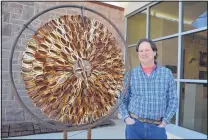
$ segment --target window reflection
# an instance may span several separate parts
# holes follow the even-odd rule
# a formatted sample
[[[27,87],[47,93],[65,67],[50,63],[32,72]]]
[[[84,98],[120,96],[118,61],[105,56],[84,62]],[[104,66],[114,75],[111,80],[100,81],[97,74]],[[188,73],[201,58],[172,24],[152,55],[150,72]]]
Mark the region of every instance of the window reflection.
[[[137,67],[140,63],[137,55],[136,48],[137,47],[129,47],[131,48],[127,48],[129,49],[129,53],[131,62],[132,68]]]
[[[139,39],[147,37],[146,36],[146,10],[142,12],[132,16],[128,18],[127,31],[127,41],[128,45],[132,44],[136,44]]]
[[[170,121],[171,124],[175,124],[176,118],[176,112]]]
[[[207,2],[183,2],[183,8],[184,6],[183,12],[183,16],[184,18],[183,22],[184,24],[183,23],[184,31],[186,31],[191,30],[203,27],[206,27],[207,25]]]
[[[171,124],[175,124],[176,122],[176,112],[170,121]],[[176,86],[177,88],[177,82],[175,82]],[[176,92],[176,94],[177,94],[177,93]]]
[[[183,72],[182,77],[185,79],[199,79],[206,80],[207,78],[207,29],[206,31],[200,32],[195,33],[186,35],[183,36]]]
[[[179,6],[178,2],[159,2],[161,3],[157,4],[150,8],[150,38],[153,39],[169,35],[174,34],[178,32],[178,12]]]
[[[180,110],[179,117],[179,125],[186,128],[199,132],[206,134],[207,134],[207,84],[188,83],[181,83],[180,103],[180,105],[179,112]]]
[[[178,38],[172,38],[170,39],[164,40],[156,42],[156,45],[158,49],[158,63],[165,66],[171,70],[175,78],[177,78],[177,72],[178,50]]]

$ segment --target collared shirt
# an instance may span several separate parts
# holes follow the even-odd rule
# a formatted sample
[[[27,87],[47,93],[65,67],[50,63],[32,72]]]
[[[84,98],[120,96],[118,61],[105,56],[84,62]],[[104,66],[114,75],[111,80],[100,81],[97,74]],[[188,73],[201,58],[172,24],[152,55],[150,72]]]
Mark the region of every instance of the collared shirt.
[[[174,115],[178,107],[178,98],[176,92],[176,83],[175,83],[173,75],[170,69],[167,68],[156,63],[156,66],[149,76],[143,71],[141,65],[137,66],[137,67],[132,69],[131,72],[130,82],[129,87],[123,100],[119,108],[119,110],[123,118],[124,119],[130,116],[129,113],[130,112],[142,118],[155,119],[153,120],[160,118],[167,123],[169,123],[171,119]],[[128,73],[127,73],[125,77],[124,85],[127,83]]]
[[[150,74],[156,66],[155,64],[153,67],[147,68],[143,68],[142,66],[142,70],[149,76]]]

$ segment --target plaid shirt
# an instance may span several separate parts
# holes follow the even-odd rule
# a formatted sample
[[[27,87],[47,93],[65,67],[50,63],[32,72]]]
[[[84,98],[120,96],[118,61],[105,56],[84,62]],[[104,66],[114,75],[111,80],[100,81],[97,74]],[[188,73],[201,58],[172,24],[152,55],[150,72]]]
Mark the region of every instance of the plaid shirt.
[[[130,116],[129,113],[130,112],[142,118],[155,119],[161,117],[164,122],[169,123],[171,119],[175,113],[178,107],[178,99],[176,93],[176,86],[172,72],[167,68],[156,63],[156,67],[153,70],[149,77],[147,75],[142,69],[140,65],[132,70],[131,73],[131,78],[128,90],[119,108],[119,110],[123,118],[124,119]],[[127,82],[128,72],[127,74],[124,83],[124,84]]]

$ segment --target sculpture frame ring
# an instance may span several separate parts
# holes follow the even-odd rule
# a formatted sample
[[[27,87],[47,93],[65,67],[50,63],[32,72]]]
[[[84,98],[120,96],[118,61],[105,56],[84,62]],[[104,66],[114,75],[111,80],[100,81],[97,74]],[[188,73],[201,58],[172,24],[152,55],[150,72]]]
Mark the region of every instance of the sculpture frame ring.
[[[39,13],[35,15],[25,23],[19,32],[14,41],[12,46],[10,55],[9,60],[9,75],[11,83],[11,85],[15,94],[15,96],[23,109],[35,119],[36,121],[41,122],[47,127],[55,129],[58,129],[70,131],[84,130],[82,129],[92,128],[101,123],[110,117],[118,108],[122,101],[125,96],[126,93],[129,86],[131,76],[131,72],[129,72],[125,86],[122,91],[118,100],[114,107],[110,111],[107,115],[90,124],[85,124],[81,126],[78,126],[68,127],[67,124],[55,124],[55,125],[48,122],[44,121],[38,117],[32,112],[28,109],[28,108],[23,102],[17,91],[14,81],[12,73],[12,63],[15,47],[21,35],[26,28],[28,28],[28,25],[34,20],[43,14],[47,12],[51,11],[55,9],[62,8],[69,8],[67,7],[74,8],[80,8],[82,11],[83,9],[94,13],[100,16],[106,20],[112,25],[119,35],[120,36],[125,47],[124,50],[125,48],[124,60],[127,60],[127,62],[124,61],[125,64],[124,64],[126,68],[131,69],[131,64],[129,55],[128,51],[128,47],[124,38],[121,33],[115,25],[114,23],[113,23],[106,17],[102,14],[94,10],[84,6],[76,5],[68,5],[64,4],[66,5],[60,5],[54,6],[44,10]],[[82,13],[81,13],[82,15],[84,14]]]

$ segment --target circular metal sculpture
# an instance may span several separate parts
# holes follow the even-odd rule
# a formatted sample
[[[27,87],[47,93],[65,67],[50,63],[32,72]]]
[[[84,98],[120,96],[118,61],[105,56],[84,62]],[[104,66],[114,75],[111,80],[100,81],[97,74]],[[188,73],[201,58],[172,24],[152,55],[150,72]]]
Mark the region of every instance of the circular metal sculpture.
[[[33,101],[36,106],[41,108],[41,111],[45,113],[50,119],[54,119],[61,122],[65,122],[77,125],[78,124],[84,124],[91,123],[106,115],[110,109],[114,106],[123,86],[124,70],[124,65],[122,51],[115,38],[103,24],[84,16],[84,27],[83,24],[81,15],[65,15],[47,22],[44,26],[38,29],[36,34],[29,41],[22,59],[22,74],[29,96]]]
[[[125,67],[127,72],[131,67],[131,65],[128,53],[127,45],[122,35],[115,25],[110,20],[100,13],[89,8],[76,5],[61,5],[49,8],[39,13],[26,22],[15,39],[11,51],[9,62],[9,73],[11,82],[16,98],[25,111],[38,121],[42,122],[47,127],[66,130],[79,130],[94,127],[105,120],[116,111],[127,91],[130,79],[131,71],[128,75],[126,84],[123,84],[124,72],[124,65],[121,47],[109,31],[102,23],[83,16],[83,9],[95,13],[103,18],[111,24],[121,38],[125,48],[125,56],[127,61]],[[56,124],[47,122],[41,119],[28,109],[21,99],[17,91],[12,74],[12,63],[14,50],[19,38],[26,28],[32,29],[28,27],[31,22],[41,15],[52,10],[60,8],[70,8],[68,7],[81,8],[81,15],[65,15],[50,21],[38,29],[30,40],[29,40],[21,61],[22,75],[29,96],[33,102],[47,117],[60,122]]]

